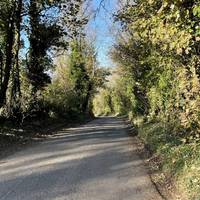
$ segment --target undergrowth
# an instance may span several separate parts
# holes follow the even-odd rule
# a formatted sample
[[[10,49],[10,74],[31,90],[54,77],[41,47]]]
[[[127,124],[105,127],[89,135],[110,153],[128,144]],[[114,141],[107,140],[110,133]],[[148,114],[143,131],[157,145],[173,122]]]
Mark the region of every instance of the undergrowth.
[[[160,122],[149,122],[147,123],[141,123],[137,124],[138,128],[138,135],[143,141],[151,149],[149,149],[154,155],[159,157],[161,161],[159,168],[160,172],[164,173],[166,175],[165,178],[169,178],[173,177],[173,181],[177,187],[177,189],[186,195],[188,199],[193,200],[200,200],[200,142],[185,143],[180,137],[176,136],[173,132],[173,128],[169,124],[167,125]]]

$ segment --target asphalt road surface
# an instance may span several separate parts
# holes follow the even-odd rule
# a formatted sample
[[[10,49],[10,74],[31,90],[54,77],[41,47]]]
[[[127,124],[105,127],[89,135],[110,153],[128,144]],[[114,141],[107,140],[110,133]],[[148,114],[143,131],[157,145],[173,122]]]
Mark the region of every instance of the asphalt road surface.
[[[128,136],[125,125],[121,119],[109,117],[97,119],[85,125],[75,128],[67,129],[63,129],[46,141],[20,151],[0,161],[0,200],[160,200],[162,199],[151,182],[142,161],[138,156],[133,142],[134,138]]]

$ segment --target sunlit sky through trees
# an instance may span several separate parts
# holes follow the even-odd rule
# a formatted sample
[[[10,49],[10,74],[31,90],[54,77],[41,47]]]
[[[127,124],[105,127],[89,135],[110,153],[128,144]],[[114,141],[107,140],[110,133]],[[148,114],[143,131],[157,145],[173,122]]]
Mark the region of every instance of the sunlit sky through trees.
[[[110,58],[109,55],[109,51],[112,46],[114,43],[117,32],[116,24],[114,24],[113,19],[113,15],[117,10],[117,0],[105,0],[101,6],[101,0],[92,0],[89,5],[91,8],[93,13],[95,12],[96,16],[95,17],[91,17],[91,19],[88,25],[87,29],[90,39],[93,37],[95,40],[95,44],[98,55],[97,58],[100,66],[105,67],[110,67],[114,66],[114,64]],[[91,16],[93,16],[92,13]]]
[[[116,23],[114,23],[113,14],[117,11],[118,7],[118,0],[88,0],[85,6],[86,8],[84,14],[88,16],[89,18],[89,22],[85,30],[89,41],[94,43],[96,48],[98,64],[102,67],[112,67],[116,65],[112,62],[112,61],[109,56],[109,51],[112,47],[115,41],[116,36],[117,34],[117,30],[119,30]],[[26,32],[24,31],[23,30],[22,34],[24,42],[24,46],[25,48],[21,50],[22,56],[25,56],[29,47],[29,43]],[[27,20],[27,18],[24,19]]]

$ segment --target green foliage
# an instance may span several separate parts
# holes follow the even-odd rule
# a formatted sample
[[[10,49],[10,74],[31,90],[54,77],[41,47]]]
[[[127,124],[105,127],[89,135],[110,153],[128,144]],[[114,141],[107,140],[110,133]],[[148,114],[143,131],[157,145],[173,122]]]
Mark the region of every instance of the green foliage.
[[[186,195],[188,199],[199,199],[200,195],[199,189],[200,179],[199,172],[200,156],[200,148],[199,143],[184,143],[181,138],[173,134],[173,124],[161,123],[162,122],[156,123],[152,123],[140,124],[138,131],[140,137],[144,142],[146,144],[150,147],[152,152],[161,159],[160,168],[164,172],[166,176],[170,176],[174,181],[180,191]]]
[[[122,69],[123,73],[122,81],[124,77],[128,80],[131,75],[133,81],[132,85],[134,98],[141,104],[134,105],[149,117],[149,119],[156,119],[165,122],[174,122],[175,126],[174,131],[187,137],[185,134],[190,135],[195,135],[199,133],[199,91],[200,87],[199,80],[199,42],[197,37],[197,33],[199,16],[198,17],[199,2],[195,2],[177,1],[173,2],[167,1],[160,2],[155,0],[150,1],[138,1],[134,6],[128,5],[123,8],[125,9],[120,10],[116,16],[117,20],[123,22],[123,26],[132,34],[127,35],[128,40],[119,39],[119,45],[116,45],[112,53],[114,60],[118,62]],[[134,110],[130,109],[131,113]]]
[[[52,83],[47,86],[45,92],[44,99],[49,108],[51,114],[54,113],[54,116],[75,117],[86,114],[92,114],[92,100],[95,93],[97,92],[98,88],[103,87],[106,80],[108,73],[106,70],[99,68],[95,68],[95,59],[96,53],[92,49],[94,48],[83,40],[81,43],[76,40],[71,43],[71,50],[68,54],[61,56],[57,60],[57,64],[56,69]]]
[[[134,93],[133,92],[133,87],[134,81],[131,77],[127,78],[124,73],[123,76],[120,71],[120,69],[119,69],[112,72],[111,71],[111,75],[109,78],[109,82],[103,90],[95,97],[94,102],[94,107],[95,113],[102,114],[109,114],[122,115],[127,113],[130,111],[134,111],[134,114],[139,113],[142,111],[138,108],[140,103],[139,102],[135,97]],[[121,78],[121,74],[123,77],[124,78]]]
[[[113,111],[111,99],[110,93],[111,91],[107,89],[104,89],[100,90],[98,94],[95,97],[93,101],[93,110],[95,115],[98,116],[105,115],[109,115],[113,113]]]
[[[77,95],[78,106],[81,112],[85,112],[88,104],[88,101],[87,96],[90,89],[91,91],[90,84],[90,77],[86,70],[86,63],[82,49],[82,44],[79,44],[78,41],[74,41],[72,45],[70,59],[70,68],[71,78],[74,84],[74,89]]]
[[[44,98],[45,98],[45,101],[48,106],[50,110],[50,114],[58,117],[59,116],[70,117],[72,115],[76,115],[80,112],[78,106],[78,99],[79,99],[78,95],[74,89],[74,83],[72,77],[71,78],[70,63],[69,58],[66,56],[61,56],[57,61],[57,65],[55,74],[52,83],[47,86],[49,87],[46,87]]]
[[[35,116],[38,112],[38,117],[47,112],[48,108],[46,110],[43,100],[45,86],[51,82],[51,76],[54,65],[54,57],[60,54],[61,50],[69,50],[69,44],[72,39],[76,39],[84,36],[83,31],[84,26],[87,24],[88,20],[82,12],[82,8],[84,1],[75,0],[71,1],[47,0],[32,0],[28,1],[22,0],[0,0],[0,5],[1,9],[0,16],[0,108],[2,108],[2,115],[7,117],[23,119],[23,115]],[[76,78],[82,78],[83,72],[78,73],[78,69],[75,73],[78,77]],[[85,108],[88,106],[85,100]],[[82,67],[84,70],[85,66]]]

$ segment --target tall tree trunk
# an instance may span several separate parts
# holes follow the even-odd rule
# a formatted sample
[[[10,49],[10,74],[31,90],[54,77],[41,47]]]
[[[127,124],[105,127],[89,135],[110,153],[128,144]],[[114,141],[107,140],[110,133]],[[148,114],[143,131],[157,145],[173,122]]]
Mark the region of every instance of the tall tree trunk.
[[[85,113],[88,111],[88,107],[91,95],[92,88],[92,84],[90,80],[88,87],[86,96],[84,101],[82,105],[82,112]]]
[[[12,80],[11,95],[10,102],[11,110],[13,110],[13,112],[18,112],[18,111],[20,108],[20,99],[21,95],[20,84],[20,77],[19,60],[19,54],[21,43],[20,38],[21,40],[21,31],[22,11],[22,7],[23,5],[22,0],[18,0],[17,4],[16,15],[16,32],[15,36],[16,38],[14,48],[15,46],[15,57],[14,62],[16,62],[12,64],[14,64],[12,76]]]
[[[40,69],[40,50],[38,37],[40,37],[38,27],[39,29],[39,14],[37,6],[37,0],[30,0],[29,12],[30,20],[30,25],[31,33],[29,38],[30,44],[29,52],[28,71],[28,77],[32,86],[33,86],[33,93],[36,93],[37,91],[40,87],[40,74],[41,70]]]
[[[2,87],[3,73],[3,54],[0,49],[0,89]]]
[[[14,17],[15,11],[14,13],[14,8],[13,8],[8,19],[8,23],[6,29],[6,58],[4,72],[4,76],[2,82],[2,84],[0,90],[0,108],[5,104],[6,100],[6,94],[8,87],[9,80],[13,62],[13,48],[14,44],[15,26],[14,22],[15,16]]]

